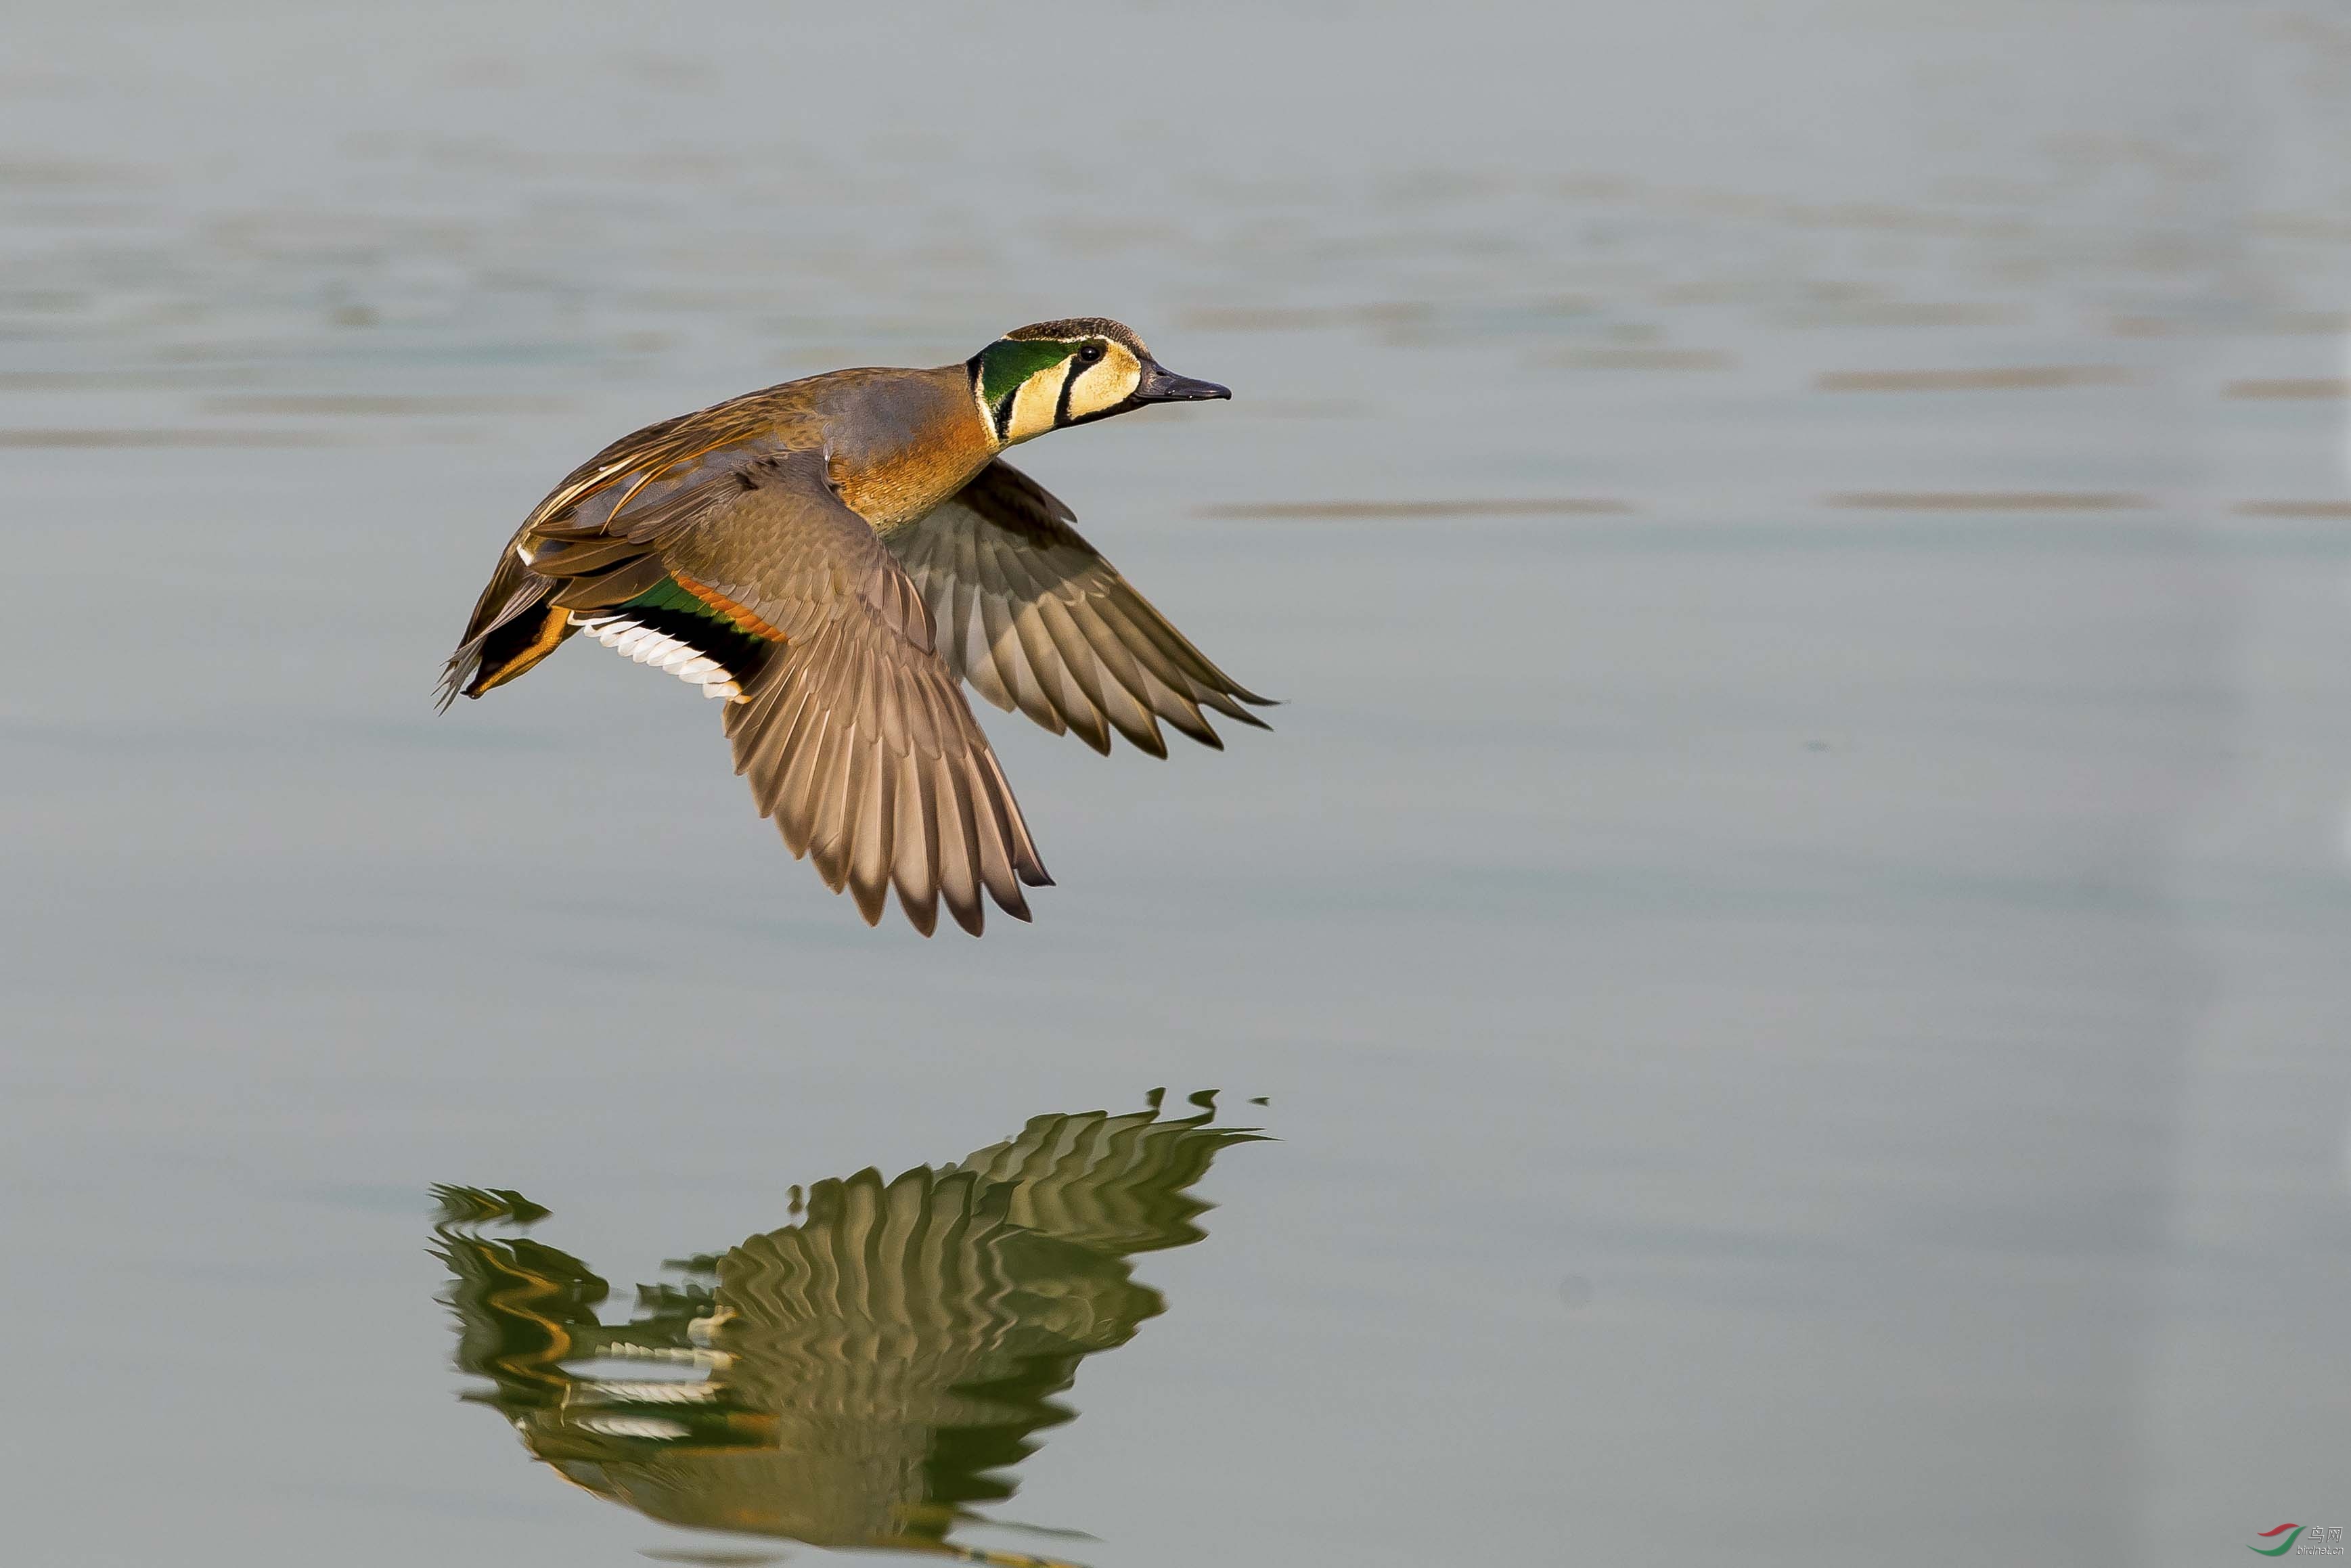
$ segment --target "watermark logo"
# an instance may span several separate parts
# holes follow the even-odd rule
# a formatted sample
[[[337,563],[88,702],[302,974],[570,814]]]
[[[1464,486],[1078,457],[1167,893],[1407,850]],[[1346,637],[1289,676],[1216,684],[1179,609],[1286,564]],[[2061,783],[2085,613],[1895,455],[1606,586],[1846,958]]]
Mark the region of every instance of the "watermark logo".
[[[2346,1551],[2344,1526],[2307,1526],[2288,1522],[2260,1532],[2258,1539],[2274,1541],[2271,1545],[2249,1544],[2248,1549],[2266,1557],[2281,1557],[2289,1553],[2299,1555],[2344,1555]]]

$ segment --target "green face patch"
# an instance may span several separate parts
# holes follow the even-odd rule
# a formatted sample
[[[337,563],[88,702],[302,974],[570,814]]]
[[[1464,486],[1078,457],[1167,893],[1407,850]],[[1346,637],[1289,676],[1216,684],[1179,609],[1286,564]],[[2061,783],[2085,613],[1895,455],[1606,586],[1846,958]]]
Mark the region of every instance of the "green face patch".
[[[991,406],[1013,392],[1030,376],[1070,357],[1079,348],[1079,344],[1050,340],[1025,340],[1006,339],[990,344],[979,353],[981,397]]]

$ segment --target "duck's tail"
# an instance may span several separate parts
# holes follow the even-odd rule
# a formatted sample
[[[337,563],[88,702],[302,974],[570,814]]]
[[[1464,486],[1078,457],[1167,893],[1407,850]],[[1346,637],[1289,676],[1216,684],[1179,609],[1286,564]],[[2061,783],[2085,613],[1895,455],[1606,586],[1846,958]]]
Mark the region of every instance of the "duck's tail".
[[[558,584],[555,580],[533,572],[516,547],[510,544],[476,602],[460,643],[444,665],[436,706],[444,711],[459,694],[472,698],[519,676],[552,653],[573,631],[569,612],[547,602]]]

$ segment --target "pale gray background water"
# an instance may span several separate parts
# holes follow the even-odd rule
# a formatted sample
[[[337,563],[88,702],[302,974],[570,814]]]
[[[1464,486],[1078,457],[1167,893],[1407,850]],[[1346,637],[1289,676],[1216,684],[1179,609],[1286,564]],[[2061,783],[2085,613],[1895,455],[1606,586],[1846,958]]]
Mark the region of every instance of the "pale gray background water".
[[[486,1410],[458,1406],[423,1195],[434,1180],[515,1185],[557,1211],[542,1233],[626,1286],[669,1257],[784,1223],[788,1183],[956,1157],[1040,1113],[1214,1084],[1281,1138],[1222,1158],[1205,1244],[1141,1260],[1172,1310],[1085,1370],[1007,1514],[1101,1536],[1058,1549],[1089,1563],[2228,1563],[2274,1522],[2346,1522],[2346,800],[2351,786],[2351,497],[2344,465],[2351,31],[2333,6],[1875,5],[967,8],[16,5],[0,26],[0,457],[10,539],[0,839],[6,867],[5,1552],[21,1563],[627,1563],[695,1540],[559,1486]],[[429,688],[501,538],[563,470],[624,429],[758,384],[850,362],[942,363],[1024,319],[1101,310],[1133,322],[1176,369],[1231,382],[1234,403],[1142,415],[1026,449],[1097,542],[1221,663],[1288,704],[1224,755],[1111,758],[986,713],[1059,886],[980,943],[864,927],[751,816],[705,704],[593,647],[439,718]],[[1607,501],[1624,511],[1376,520],[1233,516],[1256,505]]]

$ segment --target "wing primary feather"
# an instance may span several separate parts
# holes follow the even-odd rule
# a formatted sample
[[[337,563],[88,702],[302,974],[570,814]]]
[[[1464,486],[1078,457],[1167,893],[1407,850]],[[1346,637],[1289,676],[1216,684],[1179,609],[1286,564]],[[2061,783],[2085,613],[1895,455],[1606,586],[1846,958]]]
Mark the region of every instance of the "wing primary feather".
[[[1044,595],[1036,600],[1033,612],[1059,656],[1063,684],[1070,691],[1064,706],[1071,710],[1073,728],[1078,727],[1081,709],[1086,722],[1081,733],[1097,751],[1106,754],[1110,746],[1106,701],[1102,687],[1101,665],[1063,601],[1052,595]]]
[[[1030,603],[1016,607],[1011,621],[1029,669],[1034,672],[1043,706],[1097,752],[1107,753],[1109,735],[1101,716],[1070,677],[1054,644],[1042,603]],[[1060,722],[1050,727],[1060,731]]]
[[[967,789],[955,758],[943,756],[932,764],[937,779],[938,875],[941,896],[951,915],[967,934],[978,937],[984,931],[984,913],[979,905],[974,852],[975,828]]]
[[[753,747],[751,774],[755,799],[763,816],[776,814],[783,806],[786,774],[796,753],[791,740],[814,716],[820,716],[822,710],[808,683],[790,671],[758,699],[753,719],[747,727],[747,740]]]
[[[1144,674],[1086,599],[1067,607],[1071,622],[1100,664],[1102,676],[1098,682],[1102,705],[1111,723],[1136,747],[1164,759],[1168,749],[1153,714]]]
[[[1043,865],[1027,829],[1015,798],[998,761],[991,751],[982,751],[978,757],[1004,804],[1008,822],[1008,832],[1014,866],[1021,881],[1032,886],[1054,885],[1053,880]]]
[[[1050,701],[1027,647],[1027,640],[1019,624],[1019,612],[995,595],[987,595],[979,601],[991,653],[1002,682],[1021,712],[1054,734],[1066,733],[1067,722]]]
[[[1197,742],[1217,751],[1225,748],[1223,741],[1187,695],[1152,676],[1149,699],[1154,712]]]
[[[791,738],[813,714],[820,712],[820,704],[810,683],[794,671],[777,682],[771,695],[763,695],[754,710],[756,728],[748,732],[750,770],[755,800],[763,816],[772,814],[780,801],[784,772],[792,754]]]
[[[860,912],[869,925],[877,925],[884,909],[889,884],[891,823],[889,819],[890,797],[878,737],[861,734],[852,760],[850,810],[846,821],[850,887]]]
[[[1110,634],[1134,656],[1139,667],[1180,693],[1188,690],[1200,662],[1185,658],[1180,634],[1162,633],[1156,617],[1146,611],[1139,615],[1124,595],[1104,594],[1093,602],[1093,611]]]
[[[1224,691],[1204,688],[1195,682],[1193,694],[1196,701],[1205,706],[1212,707],[1224,716],[1253,727],[1270,730],[1270,725],[1242,706]]]
[[[1014,695],[1007,686],[987,642],[985,619],[976,609],[966,611],[956,648],[959,653],[960,669],[966,679],[993,706],[1005,712],[1018,711]]]
[[[893,878],[902,910],[923,936],[928,936],[935,930],[938,894],[936,873],[936,810],[931,789],[930,757],[914,756],[898,772],[897,834],[893,853]]]
[[[1275,706],[1272,702],[1240,686],[1203,654],[1137,592],[1128,586],[1126,594],[1107,596],[1101,606],[1105,618],[1123,622],[1134,634],[1123,639],[1131,647],[1149,646],[1157,649],[1164,657],[1166,674],[1176,676],[1193,688],[1196,698],[1209,693],[1225,693],[1258,706]]]
[[[1102,616],[1100,606],[1106,596],[1097,593],[1079,596],[1069,602],[1067,610],[1073,623],[1113,681],[1138,697],[1142,693],[1141,670],[1133,653],[1129,650],[1109,621]]]
[[[776,821],[796,859],[805,856],[810,851],[813,814],[810,802],[813,792],[816,766],[829,727],[829,715],[820,706],[812,704],[783,747],[788,760],[778,785]]]
[[[829,886],[838,893],[843,885],[847,870],[842,831],[846,809],[852,728],[851,716],[836,710],[829,713],[801,809],[807,819],[811,859]]]
[[[976,813],[977,860],[981,879],[988,893],[1005,911],[1026,922],[1030,916],[1013,868],[1010,825],[1002,797],[991,777],[980,772],[974,781],[978,786]]]

